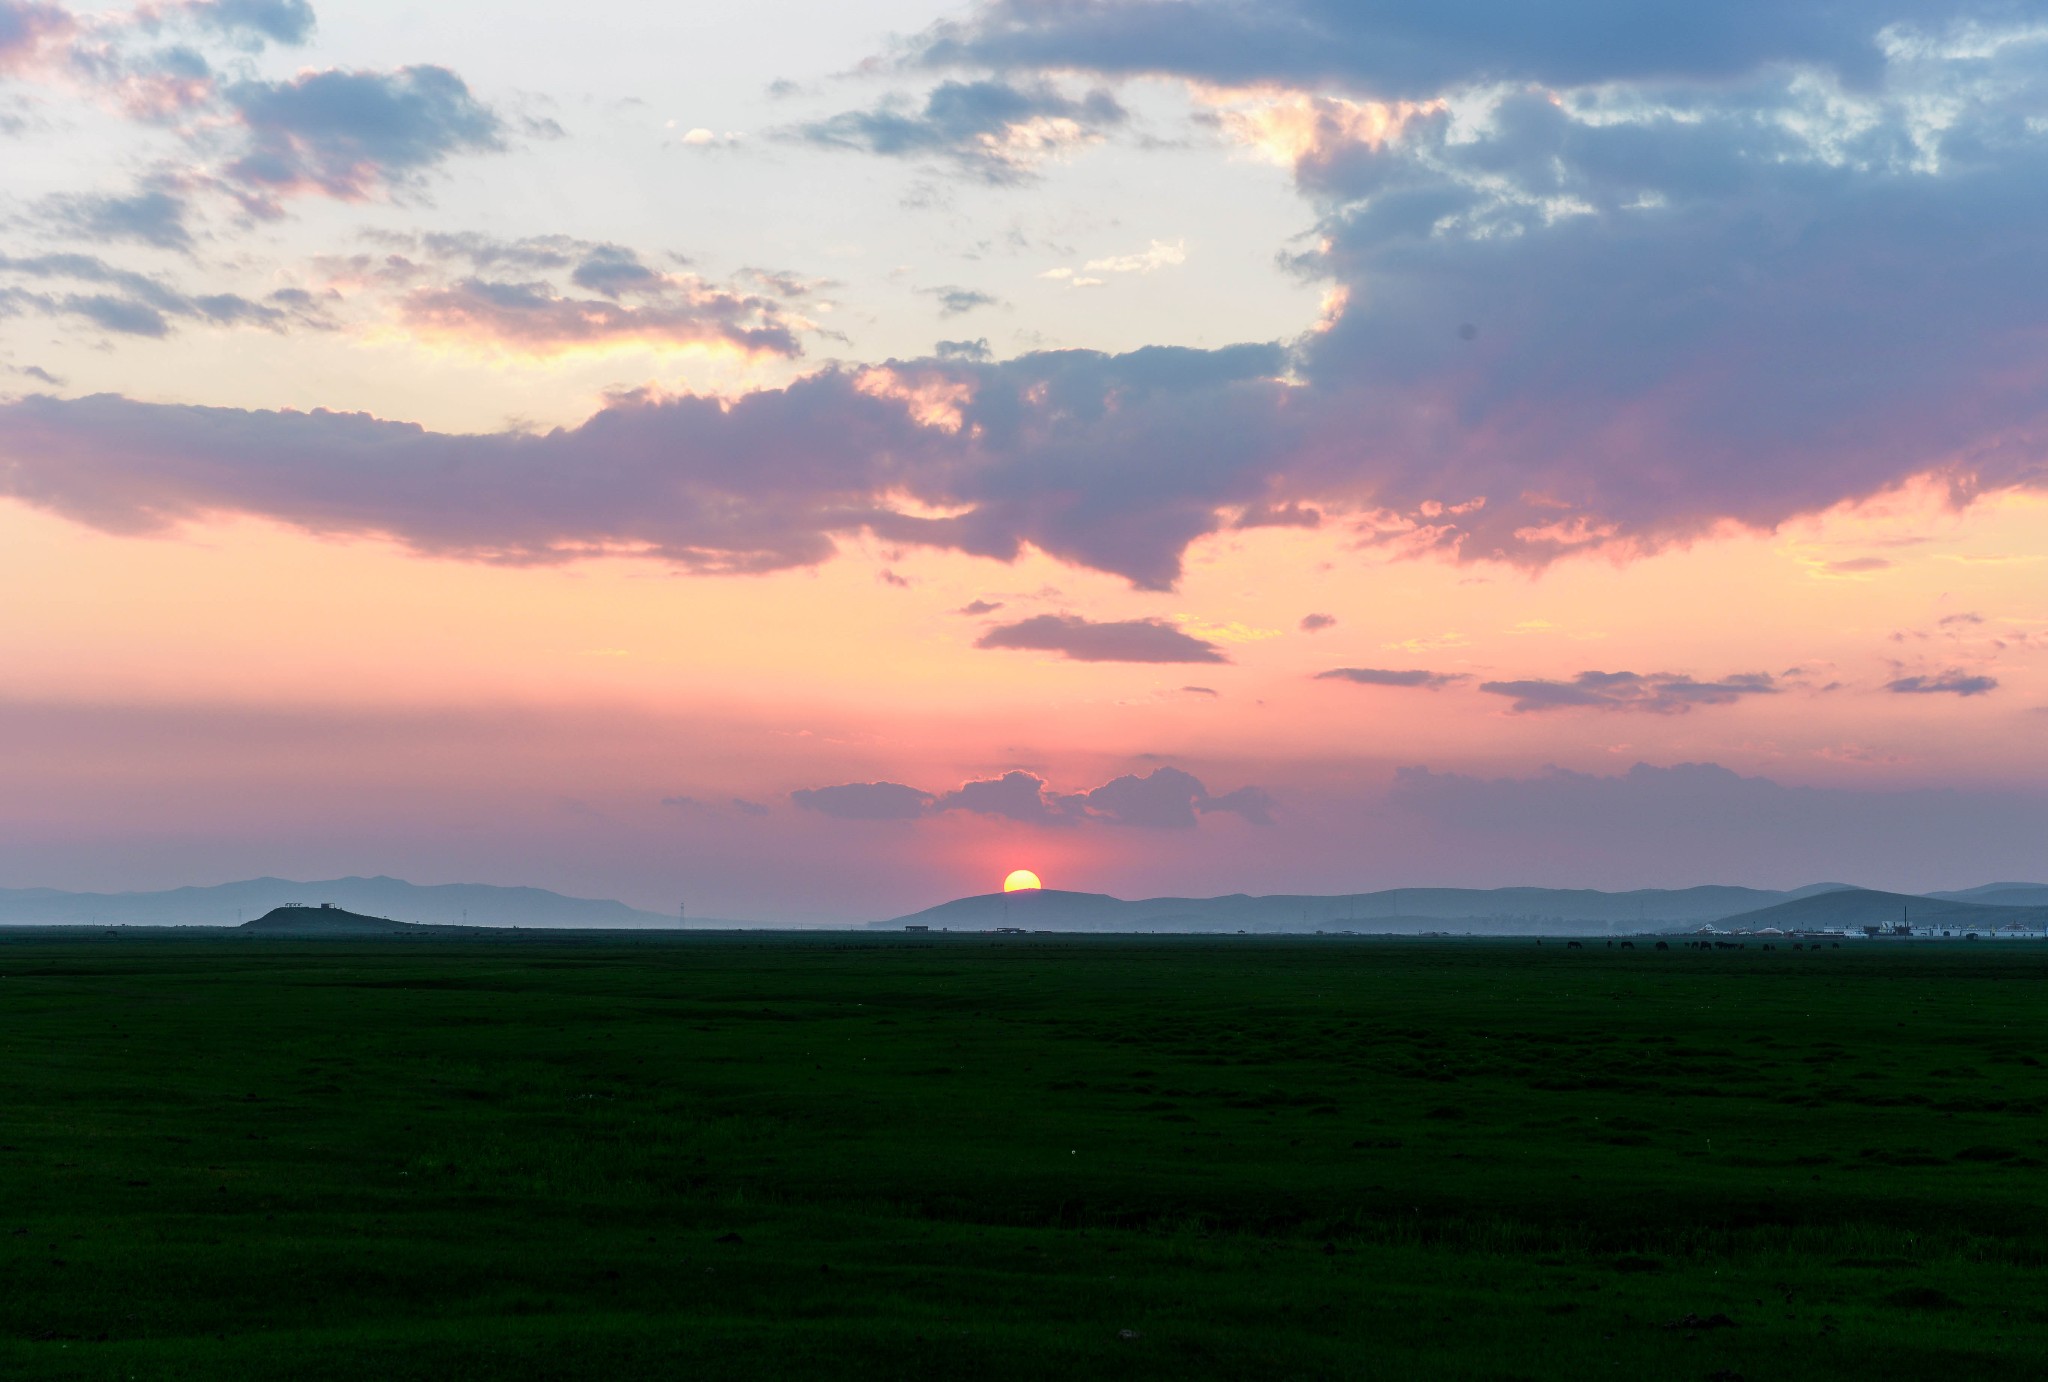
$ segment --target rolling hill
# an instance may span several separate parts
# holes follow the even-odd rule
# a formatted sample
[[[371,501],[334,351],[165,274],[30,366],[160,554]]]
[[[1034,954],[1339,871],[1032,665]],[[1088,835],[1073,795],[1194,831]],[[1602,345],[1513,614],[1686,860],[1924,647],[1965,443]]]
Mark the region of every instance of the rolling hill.
[[[1840,884],[1820,884],[1788,892],[1721,886],[1619,892],[1518,887],[1494,889],[1417,888],[1331,896],[1288,895],[1126,900],[1103,894],[1051,890],[966,897],[875,925],[893,929],[911,925],[975,931],[1012,927],[1028,930],[1131,932],[1304,932],[1324,930],[1409,934],[1437,929],[1495,934],[1607,934],[1711,921],[1727,915],[1846,887]]]

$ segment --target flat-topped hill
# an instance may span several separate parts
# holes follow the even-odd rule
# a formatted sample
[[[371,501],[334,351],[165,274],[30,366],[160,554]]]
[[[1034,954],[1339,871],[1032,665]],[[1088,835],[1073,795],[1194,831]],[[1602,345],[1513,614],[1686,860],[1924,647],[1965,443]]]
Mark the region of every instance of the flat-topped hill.
[[[357,913],[330,906],[285,905],[275,908],[264,915],[243,924],[239,930],[284,934],[382,934],[419,929],[411,924]]]

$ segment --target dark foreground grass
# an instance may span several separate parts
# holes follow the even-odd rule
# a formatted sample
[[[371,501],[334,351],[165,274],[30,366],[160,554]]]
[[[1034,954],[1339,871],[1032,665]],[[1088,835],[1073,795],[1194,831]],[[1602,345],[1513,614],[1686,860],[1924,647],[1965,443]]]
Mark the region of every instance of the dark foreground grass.
[[[320,942],[12,936],[0,948],[0,1375],[60,1378],[1188,1377],[2037,1379],[2048,1340],[2048,1071],[2039,1063],[2048,951],[2018,945],[1711,952],[1348,941],[885,938]]]

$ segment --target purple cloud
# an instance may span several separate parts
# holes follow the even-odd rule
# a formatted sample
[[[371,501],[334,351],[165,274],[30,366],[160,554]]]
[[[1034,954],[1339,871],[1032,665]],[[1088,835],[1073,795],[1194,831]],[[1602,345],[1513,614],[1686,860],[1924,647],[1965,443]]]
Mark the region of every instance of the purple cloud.
[[[1992,676],[1979,674],[1974,675],[1955,670],[1950,670],[1934,675],[1916,675],[1897,678],[1886,685],[1888,691],[1903,694],[1950,694],[1967,697],[1985,694],[1997,688],[1999,681]]]
[[[1059,799],[1048,795],[1043,779],[1028,772],[1013,770],[998,778],[969,781],[956,790],[936,798],[933,811],[962,810],[1034,824],[1070,824],[1077,818],[1062,806]]]
[[[2018,381],[2048,375],[2048,357],[2026,305],[2048,295],[2048,272],[2023,229],[2048,215],[2048,143],[2026,119],[2048,96],[2048,66],[2004,0],[1742,1],[1675,12],[1580,1],[1536,8],[1500,0],[1428,8],[1306,0],[1252,6],[1229,0],[994,0],[922,37],[922,59],[1016,73],[1165,74],[1286,104],[1306,143],[1291,145],[1299,189],[1321,212],[1322,247],[1292,261],[1303,274],[1328,281],[1344,305],[1327,331],[1300,339],[1298,404],[1317,437],[1287,471],[1297,498],[1368,503],[1407,522],[1386,541],[1532,565],[1603,546],[1630,554],[1694,536],[1729,518],[1762,528],[1932,471],[1961,499],[2006,484],[2042,485],[2029,440],[2048,426],[2040,391]],[[1807,118],[1812,82],[1847,84],[1887,111],[1845,145]],[[1923,158],[1908,109],[1944,90],[1972,93]],[[1974,27],[2008,41],[1945,56],[1895,41]],[[1351,99],[1449,98],[1457,105],[1374,113]]]
[[[1223,663],[1229,660],[1217,645],[1155,619],[1096,622],[1076,615],[1041,615],[993,629],[976,642],[976,648],[1029,650],[1058,652],[1070,660],[1088,662],[1181,663]]]
[[[1314,633],[1334,626],[1338,621],[1333,615],[1318,613],[1312,613],[1303,617],[1299,622],[1299,629],[1304,632]]]
[[[594,299],[560,295],[546,282],[507,282],[470,278],[452,284],[418,289],[401,300],[400,315],[419,334],[541,355],[555,354],[578,346],[611,342],[659,345],[724,345],[744,354],[789,357],[802,352],[794,331],[771,301],[718,290],[693,279],[663,279],[659,286],[640,288],[641,302],[623,303],[615,300],[621,289],[616,279],[603,284],[606,296]]]
[[[1191,829],[1200,815],[1223,813],[1235,814],[1255,825],[1271,825],[1272,797],[1261,788],[1247,787],[1219,796],[1212,796],[1198,779],[1180,770],[1165,766],[1145,775],[1124,775],[1084,795],[1085,806],[1091,815],[1119,824],[1156,829]]]
[[[1533,713],[1556,709],[1577,708],[1669,714],[1685,714],[1698,705],[1728,705],[1746,697],[1779,693],[1772,675],[1761,673],[1731,675],[1718,681],[1704,682],[1676,674],[1586,671],[1569,681],[1531,680],[1483,682],[1479,691],[1513,698],[1512,713]]]
[[[891,820],[914,819],[927,814],[934,800],[931,794],[898,783],[873,782],[846,784],[813,789],[800,789],[791,793],[791,799],[798,807],[849,820]]]
[[[1190,829],[1206,814],[1236,814],[1253,825],[1271,824],[1273,798],[1261,788],[1245,787],[1214,796],[1197,777],[1172,767],[1160,767],[1147,774],[1124,775],[1085,792],[1057,794],[1036,774],[1014,769],[997,778],[971,780],[952,792],[937,794],[894,783],[862,783],[803,790],[790,794],[798,806],[847,819],[908,819],[954,811],[965,811],[1039,826],[1064,827],[1097,823],[1155,829]]]
[[[1325,0],[1004,2],[926,35],[927,60],[993,63],[1011,79],[949,82],[920,106],[850,115],[815,135],[884,154],[953,157],[1044,118],[1098,131],[1121,111],[1053,88],[1044,72],[1163,72],[1304,101],[1296,184],[1319,220],[1317,246],[1289,263],[1335,291],[1326,331],[1223,350],[1053,351],[997,362],[962,355],[825,371],[723,408],[700,400],[631,398],[547,436],[453,436],[361,418],[160,408],[108,399],[0,407],[11,494],[129,531],[211,511],[251,513],[328,532],[389,534],[423,551],[525,561],[644,549],[698,570],[762,570],[823,560],[851,532],[1008,560],[1028,546],[1155,590],[1174,586],[1189,544],[1237,524],[1374,518],[1367,539],[1455,558],[1539,565],[1577,553],[1641,554],[1736,522],[1762,528],[1932,474],[1958,503],[1999,487],[2048,485],[2032,439],[2048,432],[2048,354],[2033,305],[2048,298],[2048,266],[2031,228],[2048,222],[2048,142],[2026,116],[2048,98],[2039,44],[1878,44],[1887,24],[1931,35],[1968,20],[2004,36],[2009,6],[1952,0],[1740,0],[1671,16],[1585,3],[1535,9],[1497,0],[1423,11]],[[454,154],[503,147],[505,123],[444,68],[322,73],[226,88],[238,148],[224,176],[263,209],[294,190],[362,198],[415,182]],[[502,319],[512,333],[596,311],[622,333],[663,324],[635,287],[651,271],[631,258],[582,252],[564,265],[580,290],[523,293],[532,276],[487,274],[436,290],[459,325]],[[71,311],[110,329],[150,332],[174,320],[163,308],[101,289],[61,296],[24,286],[0,308]],[[1814,69],[1861,92],[1869,115],[1850,136],[1811,116]],[[1460,95],[1460,116],[1425,104],[1368,140],[1357,105],[1351,95]],[[769,320],[706,319],[692,306],[688,329],[773,331]],[[1615,701],[1552,685],[1529,704]],[[1916,123],[1930,104],[1949,112],[1938,132]],[[1674,684],[1651,704],[1700,703]],[[138,206],[139,226],[172,224]]]
[[[209,512],[251,512],[326,533],[388,534],[422,552],[492,561],[566,561],[616,548],[645,551],[697,571],[760,571],[815,564],[834,554],[836,535],[868,531],[885,540],[1011,560],[1028,543],[1062,560],[1122,574],[1142,588],[1170,588],[1188,542],[1220,525],[1218,512],[1266,485],[1245,457],[1277,435],[1252,396],[1280,388],[1269,376],[1280,355],[1264,347],[1205,352],[1153,348],[1122,356],[1062,351],[985,365],[956,362],[823,371],[730,401],[690,396],[616,398],[579,427],[532,434],[453,435],[357,414],[276,412],[147,404],[107,395],[71,400],[38,397],[0,405],[0,445],[11,459],[0,492],[112,531],[150,531]],[[943,518],[901,512],[888,500],[896,492],[960,513]],[[960,398],[958,426],[923,409],[931,390]]]
[[[1467,674],[1438,673],[1416,669],[1393,670],[1366,668],[1336,668],[1316,674],[1315,680],[1342,680],[1362,685],[1428,689],[1433,691],[1469,679]]]

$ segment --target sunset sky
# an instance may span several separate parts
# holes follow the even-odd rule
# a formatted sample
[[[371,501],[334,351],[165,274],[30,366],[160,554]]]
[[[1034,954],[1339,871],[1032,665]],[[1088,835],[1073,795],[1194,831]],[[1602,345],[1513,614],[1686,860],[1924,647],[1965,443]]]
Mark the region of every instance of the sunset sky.
[[[174,0],[134,8],[0,0],[0,883],[103,890],[356,873],[539,886],[705,916],[812,922],[889,917],[1037,870],[1048,886],[1137,896],[1455,885],[1952,887],[2048,872],[2048,22],[2018,0],[1735,0],[1680,8],[1610,0],[1056,0],[541,4]]]

